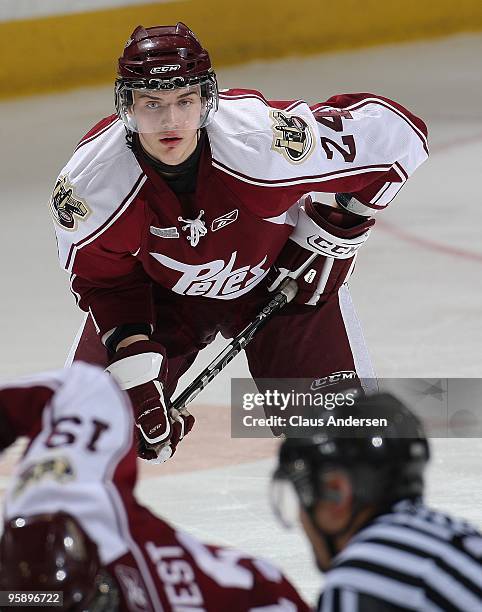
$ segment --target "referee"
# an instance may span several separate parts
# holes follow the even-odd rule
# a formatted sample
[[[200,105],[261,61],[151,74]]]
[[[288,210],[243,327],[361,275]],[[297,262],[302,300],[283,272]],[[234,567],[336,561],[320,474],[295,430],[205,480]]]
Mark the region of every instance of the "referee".
[[[482,535],[466,522],[428,508],[423,502],[424,472],[429,456],[428,442],[419,419],[394,397],[388,394],[377,394],[357,400],[351,408],[337,409],[331,413],[336,419],[351,415],[355,418],[386,418],[389,427],[365,429],[324,428],[314,431],[292,432],[280,447],[279,464],[273,477],[272,498],[274,510],[285,524],[292,524],[299,518],[312,546],[318,567],[326,574],[325,587],[318,604],[319,612],[398,612],[412,610],[427,612],[451,611],[482,612]]]

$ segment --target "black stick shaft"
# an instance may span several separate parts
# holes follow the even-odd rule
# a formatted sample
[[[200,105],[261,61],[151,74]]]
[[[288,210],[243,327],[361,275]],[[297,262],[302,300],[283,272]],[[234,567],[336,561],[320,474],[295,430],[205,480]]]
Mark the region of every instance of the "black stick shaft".
[[[171,407],[180,411],[186,407],[209,383],[215,377],[224,369],[233,358],[244,349],[254,336],[264,325],[271,317],[275,313],[287,303],[288,299],[286,295],[280,292],[268,303],[252,322],[247,325],[230,343],[198,376],[172,403]]]
[[[289,277],[282,288],[258,314],[253,321],[246,326],[227,346],[192,382],[171,404],[171,408],[181,411],[225,368],[232,359],[244,349],[254,336],[266,323],[271,317],[295,297],[297,290],[296,280],[306,269],[317,256],[315,252],[296,272],[295,276]]]

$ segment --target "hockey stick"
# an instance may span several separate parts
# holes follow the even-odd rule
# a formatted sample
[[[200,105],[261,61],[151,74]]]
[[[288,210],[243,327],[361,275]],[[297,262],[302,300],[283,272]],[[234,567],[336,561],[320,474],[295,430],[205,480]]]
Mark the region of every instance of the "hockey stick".
[[[246,326],[230,343],[187,387],[169,406],[180,412],[226,367],[235,356],[241,352],[272,316],[292,300],[296,295],[298,289],[296,281],[318,255],[317,253],[313,253],[298,269],[289,274],[283,282],[280,289],[271,300],[258,314],[253,321]]]

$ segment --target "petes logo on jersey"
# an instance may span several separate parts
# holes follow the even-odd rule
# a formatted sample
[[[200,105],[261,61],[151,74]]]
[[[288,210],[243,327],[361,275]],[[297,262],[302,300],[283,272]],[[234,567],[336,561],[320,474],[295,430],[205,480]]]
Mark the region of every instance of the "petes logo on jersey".
[[[91,212],[84,200],[80,199],[75,195],[74,188],[69,181],[67,175],[59,177],[55,187],[50,202],[50,207],[52,215],[55,221],[63,228],[70,231],[75,231],[77,228],[77,221],[87,219]]]
[[[219,217],[213,220],[211,225],[211,229],[213,232],[223,228],[232,223],[236,221],[238,217],[239,211],[240,210],[236,209]]]
[[[304,119],[298,116],[292,115],[283,111],[277,111],[271,110],[270,115],[273,122],[272,128],[274,133],[272,147],[273,150],[283,155],[290,163],[300,163],[309,157],[314,149],[315,141],[312,129]]]
[[[159,253],[150,253],[158,262],[172,270],[182,272],[182,276],[172,288],[174,292],[184,295],[193,295],[226,300],[236,298],[248,292],[261,281],[268,271],[262,268],[266,261],[267,257],[252,267],[246,266],[234,268],[237,253],[235,250],[227,263],[221,259],[197,265],[191,265],[180,262]]]

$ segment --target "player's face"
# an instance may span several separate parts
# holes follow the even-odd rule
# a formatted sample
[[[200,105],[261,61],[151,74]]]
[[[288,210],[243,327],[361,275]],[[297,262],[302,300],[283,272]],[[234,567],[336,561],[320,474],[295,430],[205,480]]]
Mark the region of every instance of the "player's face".
[[[134,115],[140,136],[141,143],[148,154],[166,164],[173,165],[182,163],[195,149],[197,142],[198,129],[202,112],[202,103],[198,87],[188,87],[165,92],[142,90],[134,91],[134,103],[130,112]]]

